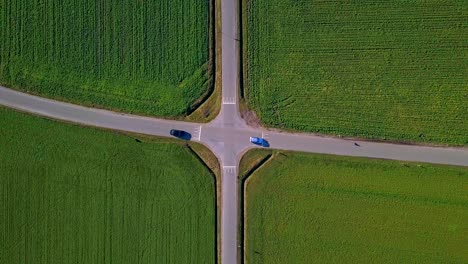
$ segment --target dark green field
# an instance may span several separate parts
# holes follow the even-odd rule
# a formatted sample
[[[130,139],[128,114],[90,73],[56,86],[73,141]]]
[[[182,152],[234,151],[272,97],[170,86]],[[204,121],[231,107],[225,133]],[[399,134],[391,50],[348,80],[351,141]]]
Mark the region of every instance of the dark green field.
[[[154,263],[215,263],[216,253],[216,242],[215,185],[213,176],[186,146],[171,140],[141,139],[141,144],[131,137],[110,132],[58,123],[0,108],[0,263]]]
[[[79,103],[131,112],[162,116],[184,115],[191,111],[198,99],[208,91],[212,77],[209,47],[210,15],[210,1],[206,0],[147,0],[143,1],[125,0],[82,0],[78,1],[62,0],[0,0],[0,83],[7,86],[51,97]]]
[[[330,134],[400,141],[412,141],[464,145],[468,144],[468,49],[466,38],[468,34],[468,1],[451,0],[445,1],[366,1],[244,0],[243,32],[245,61],[244,92],[248,103],[266,125],[287,129]]]
[[[245,186],[246,203],[245,256],[247,264],[260,263],[296,263],[447,263],[467,263],[468,225],[468,168],[341,157],[286,152],[279,154],[274,154],[272,159],[250,176]]]

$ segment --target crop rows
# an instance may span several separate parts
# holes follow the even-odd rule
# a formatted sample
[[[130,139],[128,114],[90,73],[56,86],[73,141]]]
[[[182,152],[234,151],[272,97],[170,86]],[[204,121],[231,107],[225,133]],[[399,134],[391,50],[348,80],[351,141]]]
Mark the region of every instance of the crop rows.
[[[468,1],[293,1],[246,0],[244,4],[244,42],[246,61],[245,92],[249,105],[256,110],[265,124],[282,128],[340,135],[407,141],[417,141],[468,145],[468,75],[466,70],[468,66],[466,38],[462,37],[468,35]]]
[[[402,163],[398,161],[368,160],[364,159],[316,155],[300,153],[286,153],[276,156],[251,175],[245,186],[246,229],[245,238],[246,263],[252,264],[269,263],[429,263],[467,263],[468,257],[465,247],[468,242],[466,234],[468,213],[468,200],[465,187],[468,181],[468,168],[409,163]]]
[[[52,0],[0,0],[0,83],[24,90],[72,101],[135,112],[159,115],[177,115],[184,114],[193,102],[199,98],[207,89],[211,78],[209,68],[209,0],[142,1],[126,0],[88,0],[74,1]]]
[[[185,146],[161,140],[137,142],[134,138],[102,131],[62,124],[29,116],[0,108],[0,263],[192,263],[215,263],[216,254],[215,205],[214,181],[212,175]]]

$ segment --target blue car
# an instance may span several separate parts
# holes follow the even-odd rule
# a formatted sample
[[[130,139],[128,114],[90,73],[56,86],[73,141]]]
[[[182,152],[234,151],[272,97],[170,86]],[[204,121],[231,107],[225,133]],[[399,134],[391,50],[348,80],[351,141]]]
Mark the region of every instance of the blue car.
[[[254,144],[263,146],[267,145],[267,141],[263,138],[259,137],[250,137],[250,142]]]

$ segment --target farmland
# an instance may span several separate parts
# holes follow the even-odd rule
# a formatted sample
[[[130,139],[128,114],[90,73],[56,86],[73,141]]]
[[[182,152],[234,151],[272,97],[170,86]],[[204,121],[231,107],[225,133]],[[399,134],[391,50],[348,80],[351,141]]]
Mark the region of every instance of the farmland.
[[[216,238],[215,187],[213,175],[186,146],[173,140],[164,139],[136,138],[104,131],[53,122],[0,108],[0,263],[215,263],[216,253]]]
[[[397,141],[410,141],[462,145],[468,144],[468,73],[468,50],[464,36],[468,36],[468,1],[323,1],[255,0],[243,0],[244,92],[248,105],[255,110],[264,124],[280,128],[320,133]]]
[[[100,1],[90,0],[74,1],[52,0],[0,0],[0,81],[2,85],[45,96],[83,104],[135,113],[163,116],[184,116],[194,109],[197,100],[208,92],[212,81],[212,65],[210,53],[210,1],[204,0],[143,1],[125,0],[108,0]]]
[[[468,239],[466,235],[468,212],[468,197],[466,191],[468,184],[468,168],[378,160],[318,155],[299,153],[280,152],[273,154],[273,158],[248,178],[245,189],[246,198],[245,207],[246,230],[244,242],[246,263],[451,263],[467,263],[468,253],[465,249]]]

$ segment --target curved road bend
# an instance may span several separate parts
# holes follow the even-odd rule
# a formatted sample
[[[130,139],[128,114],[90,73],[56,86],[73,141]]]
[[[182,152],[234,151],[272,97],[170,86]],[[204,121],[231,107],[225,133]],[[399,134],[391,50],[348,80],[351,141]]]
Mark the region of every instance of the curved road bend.
[[[240,242],[238,238],[238,193],[237,170],[242,153],[253,146],[249,142],[249,136],[262,136],[268,140],[271,148],[327,154],[388,159],[409,161],[468,166],[468,148],[443,148],[356,141],[303,134],[295,134],[269,131],[264,129],[255,129],[248,127],[240,117],[238,109],[239,65],[239,45],[238,16],[239,8],[237,0],[222,0],[222,105],[220,113],[215,120],[207,124],[202,124],[158,119],[118,113],[110,111],[90,108],[43,98],[19,92],[0,86],[0,105],[47,117],[91,126],[158,136],[169,136],[169,129],[178,129],[188,131],[192,136],[192,140],[199,141],[209,147],[218,158],[222,167],[221,186],[221,264],[237,264],[240,259],[239,250]],[[357,142],[361,146],[356,146],[353,142]]]

